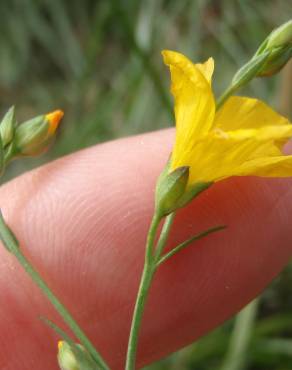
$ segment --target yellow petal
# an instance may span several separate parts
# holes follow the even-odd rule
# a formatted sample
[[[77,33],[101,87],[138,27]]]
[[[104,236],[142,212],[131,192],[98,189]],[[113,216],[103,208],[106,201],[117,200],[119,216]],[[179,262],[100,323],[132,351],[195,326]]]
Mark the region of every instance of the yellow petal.
[[[200,71],[204,76],[211,86],[213,71],[214,73],[214,60],[213,58],[209,58],[205,63],[201,64],[195,64],[195,65]]]
[[[215,130],[220,129],[224,131],[235,130],[249,130],[260,129],[255,132],[255,136],[262,139],[269,137],[274,139],[274,144],[280,148],[284,145],[291,136],[290,131],[291,124],[288,119],[280,115],[264,103],[258,100],[244,97],[231,97],[216,114],[214,124]]]
[[[45,118],[48,120],[49,124],[49,128],[48,133],[50,136],[54,134],[60,122],[64,115],[64,112],[61,110],[56,110],[54,111],[49,113],[45,115]]]
[[[222,107],[216,114],[214,126],[223,130],[228,131],[240,129],[259,128],[266,126],[278,126],[290,124],[288,119],[280,115],[264,103],[256,99],[235,96],[228,99],[226,103]]]
[[[270,174],[274,163],[285,162],[284,158],[289,158],[284,156],[275,144],[271,131],[270,136],[266,133],[262,132],[257,135],[251,130],[240,130],[229,133],[221,133],[215,132],[198,141],[194,146],[193,150],[182,165],[190,167],[190,173],[188,186],[192,185],[198,182],[215,182],[231,176],[253,175],[260,176],[265,176],[264,173]],[[286,131],[282,133],[287,136],[292,135],[292,126],[286,127]],[[292,175],[292,167],[286,168],[286,176]]]
[[[171,167],[173,169],[178,168],[192,150],[195,141],[200,137],[206,134],[212,126],[215,113],[215,104],[213,95],[210,84],[196,65],[183,55],[172,51],[163,51],[164,63],[170,67],[172,85],[171,87],[172,93],[175,99],[175,114],[177,131],[176,132],[176,140],[173,151]],[[207,62],[206,71],[211,71],[211,62]]]
[[[291,138],[292,134],[292,124],[285,124],[287,125],[273,126],[265,126],[258,129],[239,129],[234,131],[230,131],[226,132],[220,129],[216,128],[213,130],[217,133],[230,138],[237,138],[239,139],[252,138],[257,141],[265,141],[269,140],[273,141],[276,146],[279,147],[278,143],[285,143]]]
[[[257,148],[257,144],[254,140],[248,139],[240,140],[234,139],[230,139],[220,136],[209,135],[198,142],[197,142],[192,152],[183,165],[186,166],[190,166],[190,172],[188,185],[192,185],[198,182],[215,182],[234,175],[240,165],[249,159],[249,154]]]
[[[244,176],[249,175],[249,176],[272,177],[292,177],[292,155],[287,156],[281,156],[253,159],[255,160],[248,161],[241,166],[238,171],[237,176]]]

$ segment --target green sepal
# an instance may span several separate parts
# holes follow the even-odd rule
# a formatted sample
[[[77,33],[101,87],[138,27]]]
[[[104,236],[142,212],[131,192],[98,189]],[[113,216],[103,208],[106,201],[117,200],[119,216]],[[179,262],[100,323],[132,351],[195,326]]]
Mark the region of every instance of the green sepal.
[[[6,167],[9,162],[17,157],[17,153],[18,153],[15,147],[15,144],[13,140],[5,149],[4,152],[4,166]]]
[[[189,167],[185,166],[184,167],[180,167],[169,173],[169,162],[166,167],[159,177],[157,182],[155,198],[155,212],[161,216],[165,216],[171,213],[179,207],[177,205],[179,200],[183,195],[185,191],[187,184],[189,176]]]
[[[15,130],[16,124],[15,113],[15,109],[13,105],[6,113],[3,118],[0,124],[0,133],[2,141],[3,147],[5,147],[12,142]]]
[[[159,191],[160,188],[166,177],[170,171],[170,169],[171,159],[169,159],[166,164],[164,168],[160,174],[157,180],[156,187],[156,192]]]
[[[0,176],[2,176],[4,172],[5,168],[4,156],[5,156],[3,144],[1,137],[1,134],[0,136]]]
[[[259,77],[264,77],[273,75],[280,71],[286,64],[289,61],[292,56],[292,46],[288,45],[287,46],[281,47],[277,47],[272,50],[265,64],[262,69],[261,69],[257,75]]]
[[[256,77],[261,70],[262,70],[266,63],[270,55],[270,52],[265,52],[265,53],[258,55],[251,59],[251,60],[238,70],[238,71],[233,77],[231,85],[233,89],[237,89],[240,87],[245,85],[255,77]]]
[[[15,135],[15,149],[17,154],[21,156],[32,156],[37,155],[42,153],[45,148],[49,145],[48,140],[50,139],[48,135],[49,126],[49,122],[46,120],[44,115],[40,115],[19,125],[16,130]]]
[[[185,206],[190,202],[203,191],[208,189],[213,183],[214,182],[198,182],[189,188],[180,198],[177,203],[177,208],[181,208]]]

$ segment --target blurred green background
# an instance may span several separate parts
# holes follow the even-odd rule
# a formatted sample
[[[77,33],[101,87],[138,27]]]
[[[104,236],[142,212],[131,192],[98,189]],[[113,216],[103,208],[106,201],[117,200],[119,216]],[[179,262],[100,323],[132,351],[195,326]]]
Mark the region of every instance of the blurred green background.
[[[291,18],[292,4],[290,0],[208,0],[99,0],[0,0],[0,108],[3,114],[11,105],[16,104],[18,121],[58,108],[64,109],[66,115],[58,133],[58,139],[49,153],[38,159],[29,159],[13,163],[5,179],[54,158],[102,141],[166,127],[173,124],[172,103],[168,89],[169,85],[168,72],[162,63],[160,51],[165,48],[181,51],[196,61],[203,61],[211,55],[216,59],[214,86],[217,95],[223,90],[238,67],[248,60],[261,42],[272,29]],[[234,320],[227,323],[195,344],[148,368],[150,369],[253,370],[292,370],[292,269],[288,267],[263,295]],[[291,118],[291,63],[277,77],[255,80],[243,93],[261,98]]]

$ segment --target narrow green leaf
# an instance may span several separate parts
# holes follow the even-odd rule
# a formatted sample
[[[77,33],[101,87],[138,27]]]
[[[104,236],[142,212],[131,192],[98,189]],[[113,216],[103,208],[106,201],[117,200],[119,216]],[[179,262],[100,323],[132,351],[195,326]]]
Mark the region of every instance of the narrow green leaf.
[[[199,240],[203,238],[212,233],[222,230],[226,228],[226,225],[220,225],[218,226],[212,227],[192,237],[174,248],[169,252],[160,258],[160,259],[157,263],[157,267],[161,264],[180,251],[188,246],[195,241]]]
[[[50,320],[45,317],[39,316],[40,320],[42,321],[48,326],[52,329],[66,341],[71,345],[75,345],[74,341],[68,336],[68,334],[63,331],[63,330]]]
[[[19,248],[19,244],[14,234],[6,223],[3,217],[1,210],[0,211],[0,240],[1,240],[3,244],[9,252],[14,253],[15,250]]]

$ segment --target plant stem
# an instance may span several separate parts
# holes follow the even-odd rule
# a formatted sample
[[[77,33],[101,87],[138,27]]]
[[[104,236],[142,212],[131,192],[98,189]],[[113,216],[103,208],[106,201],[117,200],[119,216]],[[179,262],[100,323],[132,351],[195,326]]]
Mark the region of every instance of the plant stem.
[[[148,234],[147,239],[145,257],[145,261],[142,275],[138,292],[133,315],[132,320],[129,339],[128,346],[125,370],[135,370],[137,348],[139,331],[140,329],[146,301],[148,296],[149,290],[155,271],[155,261],[153,257],[154,246],[156,233],[161,220],[161,218],[154,214]]]
[[[222,93],[222,95],[217,99],[216,104],[216,111],[218,111],[229,97],[237,90],[237,88],[231,85]]]
[[[134,311],[129,340],[128,345],[127,357],[126,361],[126,365],[125,370],[134,370],[135,368],[137,349],[138,337],[144,311],[146,300],[148,296],[149,290],[154,274],[155,270],[147,264],[145,264],[144,267],[140,284]]]
[[[151,283],[158,265],[157,264],[168,238],[175,215],[174,212],[169,215],[166,218],[158,240],[156,250],[154,250],[155,242],[155,238],[161,219],[159,215],[154,214],[148,234],[146,246],[145,261],[142,275],[136,301],[132,321],[130,332],[125,370],[134,370],[135,368],[137,350],[138,338],[145,306],[149,292]]]
[[[101,368],[103,370],[109,370],[109,368],[105,362],[95,348],[86,335],[79,326],[65,307],[54,294],[39,274],[23,254],[20,248],[16,239],[12,233],[10,229],[6,224],[1,214],[0,215],[0,232],[1,238],[8,251],[12,253],[17,259],[22,266],[36,284],[43,292],[62,317],[67,324],[75,335],[90,354],[92,357]]]
[[[155,253],[155,258],[156,262],[158,261],[162,253],[168,238],[169,233],[173,223],[175,216],[175,212],[169,214],[166,218],[162,229],[160,235],[157,245]]]

